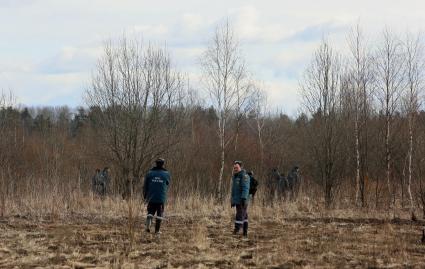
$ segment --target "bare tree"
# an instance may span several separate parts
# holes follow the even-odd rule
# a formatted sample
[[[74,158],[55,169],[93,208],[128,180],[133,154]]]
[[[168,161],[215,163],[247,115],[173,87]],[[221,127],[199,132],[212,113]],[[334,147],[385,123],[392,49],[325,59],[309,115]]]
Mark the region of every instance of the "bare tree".
[[[386,178],[389,197],[393,196],[393,202],[395,202],[395,190],[391,193],[392,161],[391,142],[393,115],[399,106],[399,102],[404,86],[404,74],[403,63],[404,65],[402,46],[401,42],[391,33],[389,29],[385,29],[383,33],[383,38],[382,43],[376,54],[375,59],[376,70],[375,74],[376,76],[375,85],[382,112],[385,118],[385,152],[386,174]]]
[[[218,115],[217,133],[219,138],[220,158],[220,167],[217,190],[218,197],[222,199],[223,178],[226,158],[226,149],[235,136],[230,133],[230,119],[234,113],[241,113],[245,98],[251,88],[247,86],[247,73],[244,60],[241,55],[241,51],[240,46],[228,21],[222,25],[218,26],[215,31],[214,35],[207,49],[202,56],[201,63],[203,70],[205,84],[212,104]]]
[[[4,172],[4,166],[5,160],[4,151],[3,147],[1,147],[0,154],[0,163],[2,164],[0,167],[0,217],[4,216],[6,200],[6,188],[5,184],[6,182]],[[0,135],[4,140],[5,125],[5,121],[4,110],[6,107],[6,100],[4,92],[0,92]]]
[[[11,92],[8,94],[3,91],[0,91],[0,156],[0,216],[3,217],[6,209],[6,200],[10,190],[9,181],[11,177],[10,173],[11,159],[11,154],[13,151],[14,143],[12,143],[14,135],[16,138],[16,129],[12,130],[15,128],[11,123],[12,109],[11,109],[14,104],[14,98]]]
[[[238,141],[239,135],[242,122],[243,119],[251,108],[250,105],[252,104],[249,102],[253,89],[254,91],[254,83],[248,79],[247,72],[240,72],[238,77],[236,79],[237,83],[236,86],[236,90],[237,100],[235,112],[235,122],[236,120],[235,127],[234,150],[237,155]]]
[[[421,41],[420,36],[414,37],[408,34],[404,43],[406,67],[405,76],[407,83],[407,90],[403,102],[406,110],[408,123],[408,165],[407,188],[410,204],[410,209],[413,216],[414,212],[414,206],[411,188],[412,183],[413,165],[414,146],[415,132],[416,118],[420,105],[420,100],[423,93],[425,85],[424,82],[424,67],[425,69],[424,49]]]
[[[92,79],[92,86],[87,91],[86,98],[88,106],[100,108],[99,118],[97,122],[100,126],[100,137],[109,151],[111,157],[119,171],[120,177],[120,183],[124,185],[126,196],[131,195],[134,180],[141,178],[144,169],[158,156],[168,154],[179,141],[180,122],[184,117],[183,113],[179,113],[178,108],[182,106],[185,88],[181,74],[172,68],[170,57],[165,49],[146,46],[137,41],[129,41],[124,37],[117,46],[110,42],[105,44],[103,56],[99,61]]]
[[[310,136],[310,147],[315,168],[313,172],[313,176],[319,183],[323,190],[326,206],[330,207],[334,198],[335,190],[338,184],[338,173],[337,169],[338,155],[338,151],[341,144],[341,138],[339,134],[340,129],[338,125],[340,108],[340,61],[339,57],[326,42],[324,40],[314,55],[312,62],[305,74],[301,87],[303,100],[303,104],[308,113],[312,116],[311,125],[313,129],[308,132]]]
[[[258,174],[263,175],[265,149],[264,151],[264,138],[263,132],[268,111],[267,100],[267,95],[265,91],[257,84],[252,88],[254,89],[251,97],[250,112],[250,117],[254,120],[248,122],[251,128],[256,134],[258,142],[260,155],[260,162],[259,166],[260,170]]]
[[[357,205],[365,206],[365,177],[367,177],[367,144],[367,121],[369,117],[371,104],[370,95],[370,85],[372,81],[371,57],[366,46],[363,33],[359,25],[355,25],[357,26],[351,30],[348,41],[350,50],[350,57],[348,70],[350,77],[350,82],[348,87],[351,91],[350,97],[350,102],[351,112],[353,112],[355,148],[355,171],[356,193],[355,199]]]

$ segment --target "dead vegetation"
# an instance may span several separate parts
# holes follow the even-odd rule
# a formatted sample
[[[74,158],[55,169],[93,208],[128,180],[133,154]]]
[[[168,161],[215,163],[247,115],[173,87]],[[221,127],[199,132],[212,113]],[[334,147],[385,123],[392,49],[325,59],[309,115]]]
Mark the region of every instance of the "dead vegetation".
[[[15,205],[0,222],[0,268],[95,268],[301,268],[424,268],[425,245],[420,242],[424,221],[409,221],[409,211],[396,211],[391,217],[387,213],[346,210],[326,210],[308,204],[307,199],[301,199],[296,203],[277,203],[272,207],[258,203],[250,208],[250,232],[248,241],[232,234],[233,212],[227,204],[223,206],[195,196],[171,201],[166,211],[168,220],[163,226],[163,235],[158,239],[152,234],[146,234],[143,229],[145,211],[140,201],[134,201],[133,220],[134,233],[130,237],[128,213],[125,200],[107,198],[103,200],[92,197],[80,197],[81,202],[65,206],[56,202],[57,208],[50,212],[37,207],[45,203],[34,203],[32,210],[25,211]],[[25,208],[25,202],[21,199],[21,206]]]

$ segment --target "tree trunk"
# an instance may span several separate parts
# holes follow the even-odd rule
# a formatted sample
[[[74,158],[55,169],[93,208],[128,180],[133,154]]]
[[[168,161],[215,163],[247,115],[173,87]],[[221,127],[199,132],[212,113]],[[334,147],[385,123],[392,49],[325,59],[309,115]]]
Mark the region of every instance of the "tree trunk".
[[[376,178],[375,193],[375,206],[377,210],[379,206],[379,177]]]
[[[6,204],[6,186],[4,177],[3,172],[1,172],[0,181],[0,217],[3,218],[5,214]]]
[[[262,128],[259,123],[258,121],[257,123],[258,133],[258,137],[260,149],[260,174],[261,176],[263,172],[264,162],[264,148],[262,136]]]
[[[326,183],[325,184],[325,203],[326,209],[330,209],[330,208],[332,204],[332,186],[330,182],[330,179],[325,179]]]
[[[391,169],[391,161],[390,142],[390,118],[388,113],[387,111],[386,124],[386,135],[385,140],[386,160],[386,176],[388,192],[389,198],[391,203],[392,196],[390,183]]]
[[[219,200],[222,201],[223,196],[222,195],[222,185],[224,172],[225,160],[225,154],[224,141],[222,141],[221,154],[221,158],[220,162],[221,166],[220,167],[220,171],[219,175],[218,184],[217,195]]]
[[[221,154],[220,163],[220,170],[218,182],[217,197],[221,202],[223,197],[222,192],[223,181],[225,162],[225,148],[226,144],[225,137],[225,124],[226,122],[222,114],[222,121],[221,119],[219,123],[220,145]]]
[[[409,197],[410,205],[410,209],[413,214],[414,207],[413,204],[413,200],[411,191],[412,171],[412,165],[413,145],[413,124],[412,115],[410,115],[409,118],[409,145],[408,164],[408,175],[407,190]]]
[[[356,111],[355,122],[355,127],[354,125],[355,131],[354,129],[355,135],[355,141],[356,161],[356,194],[355,198],[356,204],[358,207],[360,204],[359,194],[361,193],[360,184],[360,159],[359,140],[359,133],[358,118],[358,114]]]
[[[235,141],[234,148],[234,152],[237,153],[238,140],[239,136],[239,127],[236,128]]]
[[[369,175],[368,172],[368,107],[367,94],[366,85],[364,82],[363,86],[362,100],[363,104],[362,105],[362,131],[363,135],[362,140],[362,145],[361,152],[362,150],[361,163],[361,172],[362,174],[360,180],[361,180],[360,184],[361,190],[361,201],[362,207],[366,207],[366,181]]]

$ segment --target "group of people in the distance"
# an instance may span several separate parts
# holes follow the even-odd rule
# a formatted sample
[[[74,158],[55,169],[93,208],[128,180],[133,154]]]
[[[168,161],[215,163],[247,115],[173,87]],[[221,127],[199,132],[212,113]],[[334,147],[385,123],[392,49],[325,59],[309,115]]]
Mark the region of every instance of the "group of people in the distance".
[[[267,187],[267,194],[269,195],[268,200],[272,201],[276,198],[295,200],[298,194],[300,187],[299,166],[294,166],[288,173],[286,177],[280,173],[277,168],[273,168],[268,178]]]
[[[149,170],[144,179],[143,192],[143,197],[147,204],[147,216],[145,225],[145,231],[150,233],[154,217],[156,219],[154,233],[160,235],[161,222],[164,218],[164,208],[171,179],[170,173],[165,167],[165,160],[161,158],[155,161],[155,166]],[[242,161],[233,161],[233,170],[231,196],[231,207],[236,209],[235,224],[233,234],[238,234],[242,228],[244,238],[248,236],[248,203],[250,198],[254,198],[259,184],[252,171],[246,171],[243,167]],[[274,198],[277,193],[286,192],[286,190],[292,190],[294,194],[299,185],[298,174],[298,167],[296,166],[289,172],[288,177],[281,177],[277,169],[273,169],[268,183],[269,187],[268,192]],[[98,170],[93,180],[98,187],[94,189],[94,192],[106,195],[109,182],[108,167],[101,172]]]

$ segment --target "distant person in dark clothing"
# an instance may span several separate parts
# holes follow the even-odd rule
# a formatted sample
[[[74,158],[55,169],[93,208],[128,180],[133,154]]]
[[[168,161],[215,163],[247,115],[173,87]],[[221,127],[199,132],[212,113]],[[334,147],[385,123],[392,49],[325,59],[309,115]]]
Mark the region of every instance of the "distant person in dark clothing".
[[[298,166],[294,166],[289,172],[287,177],[289,186],[289,190],[291,198],[291,200],[295,200],[297,197],[299,191],[300,185],[299,167]]]
[[[101,173],[100,172],[99,183],[99,193],[101,196],[105,196],[109,193],[110,181],[109,171],[109,167],[105,167]]]
[[[288,195],[288,193],[290,189],[288,180],[283,174],[280,178],[278,186],[278,195],[280,199],[282,199],[286,200]]]
[[[170,173],[164,168],[165,160],[160,158],[155,161],[155,166],[146,174],[144,182],[143,191],[143,195],[146,202],[148,203],[147,208],[148,213],[146,221],[146,232],[150,232],[151,223],[156,213],[155,233],[160,234],[161,221],[163,217],[164,209],[164,204],[166,203],[168,190],[171,178]]]
[[[247,210],[248,206],[250,183],[250,178],[246,172],[246,171],[242,169],[242,161],[235,161],[233,167],[232,187],[231,196],[231,207],[236,207],[236,212],[234,234],[238,233],[241,227],[243,227],[243,236],[247,238],[248,232],[248,215]]]
[[[93,193],[94,194],[99,195],[100,193],[99,182],[100,184],[100,176],[101,172],[100,169],[96,169],[95,172],[94,176],[92,177],[91,184],[91,189]]]
[[[269,202],[272,204],[276,197],[277,190],[278,190],[281,178],[281,176],[277,168],[273,168],[270,174],[269,175],[267,185],[267,190]]]
[[[256,194],[258,187],[258,181],[254,176],[254,175],[253,171],[250,171],[247,173],[250,178],[250,184],[249,193],[251,196],[253,204],[254,202],[255,194]]]

